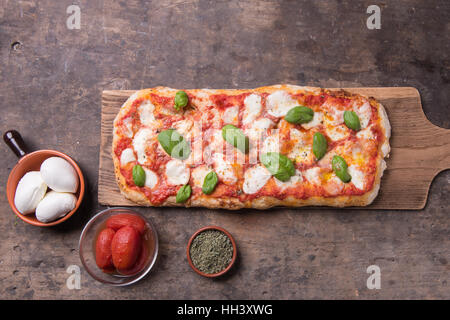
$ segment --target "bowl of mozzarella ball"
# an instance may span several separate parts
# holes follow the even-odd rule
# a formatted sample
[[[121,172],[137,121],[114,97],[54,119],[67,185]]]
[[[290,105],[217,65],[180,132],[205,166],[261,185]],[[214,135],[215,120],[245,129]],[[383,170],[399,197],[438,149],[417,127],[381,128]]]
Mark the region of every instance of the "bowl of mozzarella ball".
[[[84,193],[84,179],[81,171],[76,162],[66,155],[60,152],[52,150],[40,150],[27,154],[21,158],[18,163],[13,169],[8,180],[7,189],[8,200],[13,210],[19,218],[30,224],[38,226],[53,226],[66,220],[75,213],[81,203]]]

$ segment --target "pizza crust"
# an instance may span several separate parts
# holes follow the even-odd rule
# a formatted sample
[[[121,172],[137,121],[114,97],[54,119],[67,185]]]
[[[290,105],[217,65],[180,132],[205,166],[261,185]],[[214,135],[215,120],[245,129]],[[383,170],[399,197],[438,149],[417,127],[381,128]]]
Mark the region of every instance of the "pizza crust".
[[[378,114],[381,120],[380,123],[385,139],[379,150],[376,162],[376,167],[375,180],[371,190],[362,195],[341,196],[331,197],[319,197],[315,196],[307,199],[299,199],[289,196],[284,199],[280,199],[268,196],[262,196],[242,203],[238,198],[217,198],[201,195],[182,204],[176,203],[175,196],[169,196],[160,206],[203,207],[214,209],[220,208],[234,210],[244,208],[265,209],[277,206],[286,207],[321,206],[341,207],[356,206],[366,206],[372,203],[378,194],[380,189],[381,179],[386,168],[386,163],[384,158],[389,156],[390,148],[389,140],[391,133],[391,128],[385,108],[377,100],[361,95],[355,95],[343,90],[329,91],[345,97],[361,96],[369,100],[377,105]],[[125,177],[120,173],[120,161],[113,151],[118,141],[119,137],[117,133],[117,122],[128,110],[136,99],[147,96],[149,93],[166,94],[174,95],[177,90],[166,87],[157,87],[150,89],[144,89],[136,92],[130,96],[121,108],[114,121],[112,152],[116,178],[120,191],[124,197],[141,206],[155,206],[144,194],[129,187],[126,183]],[[323,90],[322,88],[282,84],[251,89],[252,92],[260,93],[263,92],[271,93],[279,90],[284,90],[290,93],[294,93],[300,91],[307,91],[308,93],[319,94]],[[235,95],[248,92],[251,90],[243,89],[195,89],[188,91],[192,93],[204,92],[208,94],[231,94]]]

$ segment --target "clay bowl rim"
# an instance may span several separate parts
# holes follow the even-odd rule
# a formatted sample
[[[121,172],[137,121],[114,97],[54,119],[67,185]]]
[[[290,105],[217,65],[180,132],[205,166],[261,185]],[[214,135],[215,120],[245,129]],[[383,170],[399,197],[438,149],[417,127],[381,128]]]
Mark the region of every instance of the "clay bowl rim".
[[[10,172],[7,183],[7,196],[9,205],[15,214],[22,220],[32,225],[42,227],[48,227],[57,225],[67,220],[77,211],[81,204],[84,197],[85,189],[85,182],[83,174],[77,163],[69,156],[59,151],[48,149],[43,149],[28,153],[19,159],[17,163]],[[13,180],[13,173],[20,168],[24,161],[38,155],[48,155],[47,159],[53,156],[58,156],[63,158],[69,162],[73,166],[77,173],[79,180],[79,186],[77,191],[75,194],[79,193],[75,207],[75,208],[63,217],[54,221],[48,223],[44,223],[30,218],[31,217],[35,217],[35,214],[24,215],[19,212],[15,206],[14,200],[16,189],[19,181],[23,176],[23,175],[16,180]]]
[[[213,225],[209,225],[211,226],[206,226],[199,229],[191,236],[188,242],[187,249],[186,248],[188,262],[192,269],[198,274],[205,277],[212,278],[216,278],[221,276],[228,272],[232,268],[235,263],[237,256],[237,247],[234,239],[228,231],[221,227]],[[208,230],[215,230],[220,231],[227,235],[231,242],[233,247],[233,255],[231,261],[227,267],[223,270],[217,273],[211,274],[205,273],[196,268],[193,263],[190,256],[190,248],[194,239],[198,235],[202,232]]]

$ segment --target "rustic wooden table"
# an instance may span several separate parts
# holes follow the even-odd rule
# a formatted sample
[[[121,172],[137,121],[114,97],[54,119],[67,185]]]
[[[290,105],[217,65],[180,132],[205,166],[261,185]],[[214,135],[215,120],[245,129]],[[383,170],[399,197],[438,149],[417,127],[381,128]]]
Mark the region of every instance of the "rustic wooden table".
[[[82,228],[89,218],[102,208],[97,201],[101,91],[105,89],[137,89],[152,86],[234,88],[286,83],[333,87],[378,86],[414,86],[420,90],[425,113],[434,124],[450,129],[450,47],[449,1],[198,1],[68,1],[0,1],[0,94],[1,100],[0,131],[14,128],[20,131],[31,149],[51,148],[70,154],[80,165],[87,180],[87,195],[79,212],[64,224],[53,228],[40,228],[27,225],[16,217],[8,205],[5,194],[6,180],[17,159],[2,143],[0,165],[0,299],[119,299],[211,299],[245,299],[362,298],[366,299],[415,298],[450,298],[450,218],[450,172],[442,172],[433,182],[426,208],[421,211],[385,211],[314,209],[276,209],[265,212],[247,211],[236,213],[199,209],[137,209],[154,220],[160,235],[160,257],[154,269],[146,279],[131,287],[111,288],[97,283],[82,269],[78,254],[78,239]],[[186,260],[185,247],[189,237],[198,227],[217,223],[235,236],[239,249],[239,264],[227,278],[214,281],[200,277],[191,270]],[[381,9],[381,29],[370,30],[366,27],[367,7],[376,3]],[[79,5],[81,16],[80,29],[68,29],[66,9],[71,4]],[[369,290],[366,284],[370,264],[381,268],[381,289]],[[71,264],[81,267],[81,288],[70,290],[66,284]]]

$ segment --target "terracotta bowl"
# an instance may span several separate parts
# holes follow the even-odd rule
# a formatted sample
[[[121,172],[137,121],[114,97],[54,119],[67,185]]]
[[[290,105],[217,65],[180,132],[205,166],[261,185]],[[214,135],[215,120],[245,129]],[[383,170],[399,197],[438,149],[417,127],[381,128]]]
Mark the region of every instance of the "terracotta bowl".
[[[192,269],[197,273],[202,276],[210,278],[214,278],[219,277],[227,273],[233,266],[236,260],[237,254],[237,247],[233,237],[229,232],[222,228],[217,226],[207,226],[198,230],[193,234],[189,240],[187,247],[187,256],[188,262]],[[217,273],[211,274],[205,273],[196,268],[193,263],[190,256],[190,248],[193,241],[197,235],[206,230],[215,230],[220,231],[227,235],[231,242],[233,247],[233,254],[232,259],[229,265],[223,270]]]
[[[29,153],[25,153],[23,150],[23,143],[20,136],[14,136],[13,147],[10,146],[11,140],[7,141],[9,137],[6,135],[12,131],[8,131],[4,136],[5,142],[12,148],[16,155],[21,156],[18,162],[11,171],[8,179],[6,191],[9,204],[16,215],[24,221],[32,225],[44,227],[54,226],[63,222],[70,218],[78,209],[83,199],[85,190],[85,181],[81,170],[75,161],[67,155],[58,151],[52,150],[41,150]],[[48,223],[44,223],[37,220],[34,214],[25,215],[20,213],[15,206],[14,199],[17,186],[21,178],[29,171],[39,171],[42,162],[48,158],[54,156],[61,157],[69,162],[73,166],[77,173],[79,178],[79,186],[75,195],[77,198],[75,208],[63,217]],[[18,134],[16,131],[14,135]]]

